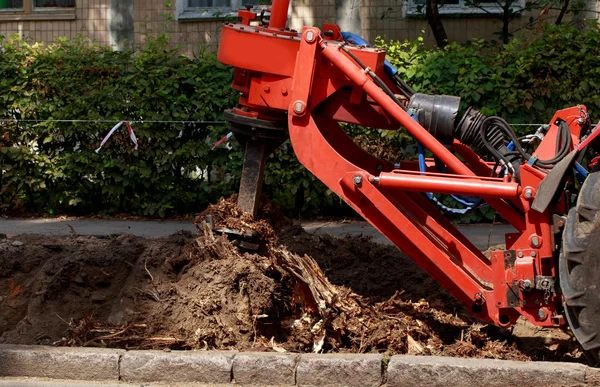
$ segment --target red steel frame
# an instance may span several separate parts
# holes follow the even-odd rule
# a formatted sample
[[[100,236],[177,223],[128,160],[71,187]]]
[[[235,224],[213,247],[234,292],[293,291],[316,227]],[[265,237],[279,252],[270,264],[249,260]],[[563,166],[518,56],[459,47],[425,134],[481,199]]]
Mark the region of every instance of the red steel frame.
[[[242,24],[224,24],[217,59],[235,67],[234,88],[241,92],[240,102],[246,115],[264,119],[280,119],[287,112],[290,140],[299,161],[354,209],[483,320],[501,326],[511,326],[521,314],[539,327],[565,324],[560,315],[561,299],[554,292],[534,288],[537,281],[556,277],[556,248],[552,226],[552,215],[566,213],[565,198],[542,214],[529,209],[537,188],[546,173],[528,165],[521,166],[520,183],[508,179],[489,178],[493,167],[457,140],[451,147],[444,146],[378,87],[367,73],[340,48],[340,31],[336,25],[324,25],[325,34],[315,27],[306,27],[299,33],[285,29],[289,0],[273,0],[269,27],[251,26],[254,15],[251,11],[240,11]],[[519,232],[506,235],[507,251],[494,252],[488,259],[445,218],[420,192],[448,193],[481,196]],[[420,173],[414,161],[401,161],[398,168],[363,151],[342,131],[339,121],[386,129],[404,128],[445,164],[452,173]],[[557,112],[551,123],[551,127],[537,151],[537,156],[544,159],[553,158],[558,129],[556,125],[558,119],[568,122],[575,147],[579,144],[580,126],[578,121],[585,107],[574,107]],[[382,79],[385,51],[347,46],[349,50]]]

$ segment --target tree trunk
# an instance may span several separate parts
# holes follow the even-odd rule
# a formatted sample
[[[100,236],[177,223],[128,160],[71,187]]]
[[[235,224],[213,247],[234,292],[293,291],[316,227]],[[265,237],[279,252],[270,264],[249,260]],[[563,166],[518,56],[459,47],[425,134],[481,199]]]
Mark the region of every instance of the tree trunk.
[[[504,44],[508,44],[510,35],[509,29],[509,25],[512,19],[511,18],[511,10],[510,8],[512,4],[512,0],[506,0],[506,1],[503,7],[502,23],[503,23],[502,27],[501,36],[502,39]]]
[[[503,20],[502,35],[502,39],[504,44],[508,44],[509,42],[509,38],[510,34],[509,29],[509,25],[510,21],[505,18]]]
[[[443,48],[448,45],[448,39],[447,34],[441,20],[438,10],[438,0],[426,0],[426,16],[430,27],[435,38],[437,44],[439,48]]]
[[[564,0],[563,7],[562,5],[560,13],[558,16],[556,20],[555,25],[560,25],[568,9],[570,2],[570,0]]]

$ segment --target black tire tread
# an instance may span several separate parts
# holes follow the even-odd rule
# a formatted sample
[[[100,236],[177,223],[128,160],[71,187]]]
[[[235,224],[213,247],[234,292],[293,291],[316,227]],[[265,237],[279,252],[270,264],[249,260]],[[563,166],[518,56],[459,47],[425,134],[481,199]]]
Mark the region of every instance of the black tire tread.
[[[600,171],[589,174],[580,191],[576,206],[569,211],[563,237],[562,249],[559,261],[559,275],[560,287],[563,295],[566,318],[575,336],[583,348],[589,361],[592,366],[600,366]]]

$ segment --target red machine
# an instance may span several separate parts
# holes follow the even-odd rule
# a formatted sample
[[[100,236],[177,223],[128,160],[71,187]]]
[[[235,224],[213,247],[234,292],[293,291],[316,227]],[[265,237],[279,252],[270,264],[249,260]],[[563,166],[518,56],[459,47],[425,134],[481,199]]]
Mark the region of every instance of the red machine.
[[[322,31],[314,27],[304,27],[300,33],[286,28],[289,0],[273,0],[269,20],[257,22],[257,14],[250,9],[240,11],[241,24],[225,23],[222,29],[218,60],[235,68],[233,88],[241,93],[239,105],[225,113],[237,138],[245,147],[245,159],[241,182],[239,204],[245,210],[256,214],[266,157],[289,137],[297,157],[303,165],[469,308],[481,320],[503,327],[512,326],[520,315],[539,326],[561,326],[569,324],[594,365],[600,362],[600,290],[600,237],[600,223],[594,219],[600,207],[600,173],[590,173],[580,186],[572,170],[578,150],[582,155],[600,132],[593,130],[585,107],[579,106],[558,111],[548,125],[529,138],[519,140],[507,123],[499,117],[486,117],[472,108],[458,116],[459,101],[457,97],[417,94],[396,75],[384,73],[385,51],[346,43],[337,25],[325,25]],[[439,202],[433,194],[451,194],[470,205],[475,205],[474,196],[489,204],[519,232],[506,234],[506,250],[494,252],[489,260],[441,214]],[[403,128],[419,143],[420,161],[403,160],[394,164],[376,158],[362,150],[343,131],[340,122],[392,130]],[[529,154],[522,143],[535,137],[541,140],[535,151]],[[435,157],[424,159],[424,147]]]

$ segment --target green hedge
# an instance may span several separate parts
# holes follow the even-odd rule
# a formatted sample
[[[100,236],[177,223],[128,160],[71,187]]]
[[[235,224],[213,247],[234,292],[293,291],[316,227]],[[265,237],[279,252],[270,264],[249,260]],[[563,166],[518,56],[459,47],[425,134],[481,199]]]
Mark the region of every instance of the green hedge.
[[[239,155],[234,152],[210,152],[210,146],[227,128],[190,124],[134,124],[134,130],[140,141],[140,150],[133,150],[125,131],[115,135],[100,153],[95,152],[101,140],[114,123],[59,123],[46,120],[174,120],[213,121],[221,119],[221,111],[235,102],[235,94],[230,90],[231,71],[210,56],[191,60],[164,49],[159,40],[140,53],[117,52],[94,45],[82,38],[71,41],[64,40],[47,47],[29,44],[17,39],[0,40],[4,52],[0,58],[0,117],[42,121],[38,123],[4,123],[0,162],[2,169],[0,184],[0,200],[3,206],[15,209],[76,212],[126,212],[135,214],[164,216],[171,212],[188,212],[197,210],[212,200],[231,191],[234,183],[223,179],[212,179],[205,171],[229,172],[228,162],[239,163]]]
[[[123,213],[160,217],[198,212],[220,197],[237,191],[243,156],[236,141],[211,151],[212,145],[229,131],[225,125],[140,122],[145,121],[220,121],[224,109],[234,106],[238,96],[231,88],[232,70],[217,62],[213,54],[208,53],[192,60],[167,49],[169,43],[160,36],[149,41],[145,50],[138,52],[116,52],[93,44],[82,37],[71,41],[62,39],[49,46],[33,45],[16,38],[0,38],[0,121],[0,145],[0,205],[4,210],[78,214],[101,213],[110,214]],[[332,213],[348,212],[337,198],[299,164],[288,143],[271,156],[265,179],[265,192],[292,214],[327,212]],[[94,151],[113,124],[121,120],[137,121],[132,126],[139,140],[139,150],[134,150],[124,127],[115,133],[99,154]],[[56,120],[102,120],[111,122],[56,122]]]
[[[232,70],[219,64],[211,53],[192,60],[169,50],[163,36],[152,40],[142,52],[116,52],[95,45],[81,37],[71,41],[61,40],[50,46],[31,45],[16,38],[0,38],[0,121],[0,151],[0,206],[5,209],[55,213],[83,214],[124,212],[137,215],[162,216],[197,212],[219,197],[236,191],[241,167],[241,153],[235,141],[214,151],[209,150],[213,143],[229,131],[224,125],[168,123],[143,123],[139,121],[221,121],[223,109],[234,106],[237,96],[230,88]],[[377,42],[388,50],[388,57],[417,91],[458,95],[463,98],[463,108],[471,104],[487,114],[498,114],[513,122],[547,122],[556,110],[577,104],[586,104],[593,117],[600,115],[600,98],[596,93],[600,86],[600,31],[594,27],[583,33],[568,26],[543,28],[535,37],[514,40],[506,46],[496,46],[479,41],[463,45],[450,44],[445,50],[427,49],[420,40],[412,42]],[[265,179],[265,193],[293,215],[339,214],[349,212],[330,191],[299,165],[290,146],[286,144],[271,156]],[[351,127],[350,131],[364,147],[389,158],[399,158],[411,148],[412,141],[404,132],[387,132]],[[104,135],[119,120],[138,121],[133,127],[140,141],[140,150],[133,150],[125,130],[120,130],[99,153],[94,152]],[[476,221],[494,216],[492,211],[485,210],[463,217],[462,221]],[[63,123],[49,120],[115,120],[111,122],[83,122]],[[40,120],[36,123],[15,120]]]
[[[582,32],[569,25],[562,26],[546,25],[535,35],[513,39],[508,45],[500,46],[481,41],[472,41],[465,45],[451,44],[443,50],[432,50],[423,46],[422,38],[414,42],[378,41],[379,45],[387,50],[387,56],[405,78],[417,91],[426,93],[456,95],[462,97],[462,107],[473,105],[488,115],[499,115],[513,123],[547,123],[557,110],[579,104],[586,105],[591,115],[600,117],[600,31],[595,24]]]

